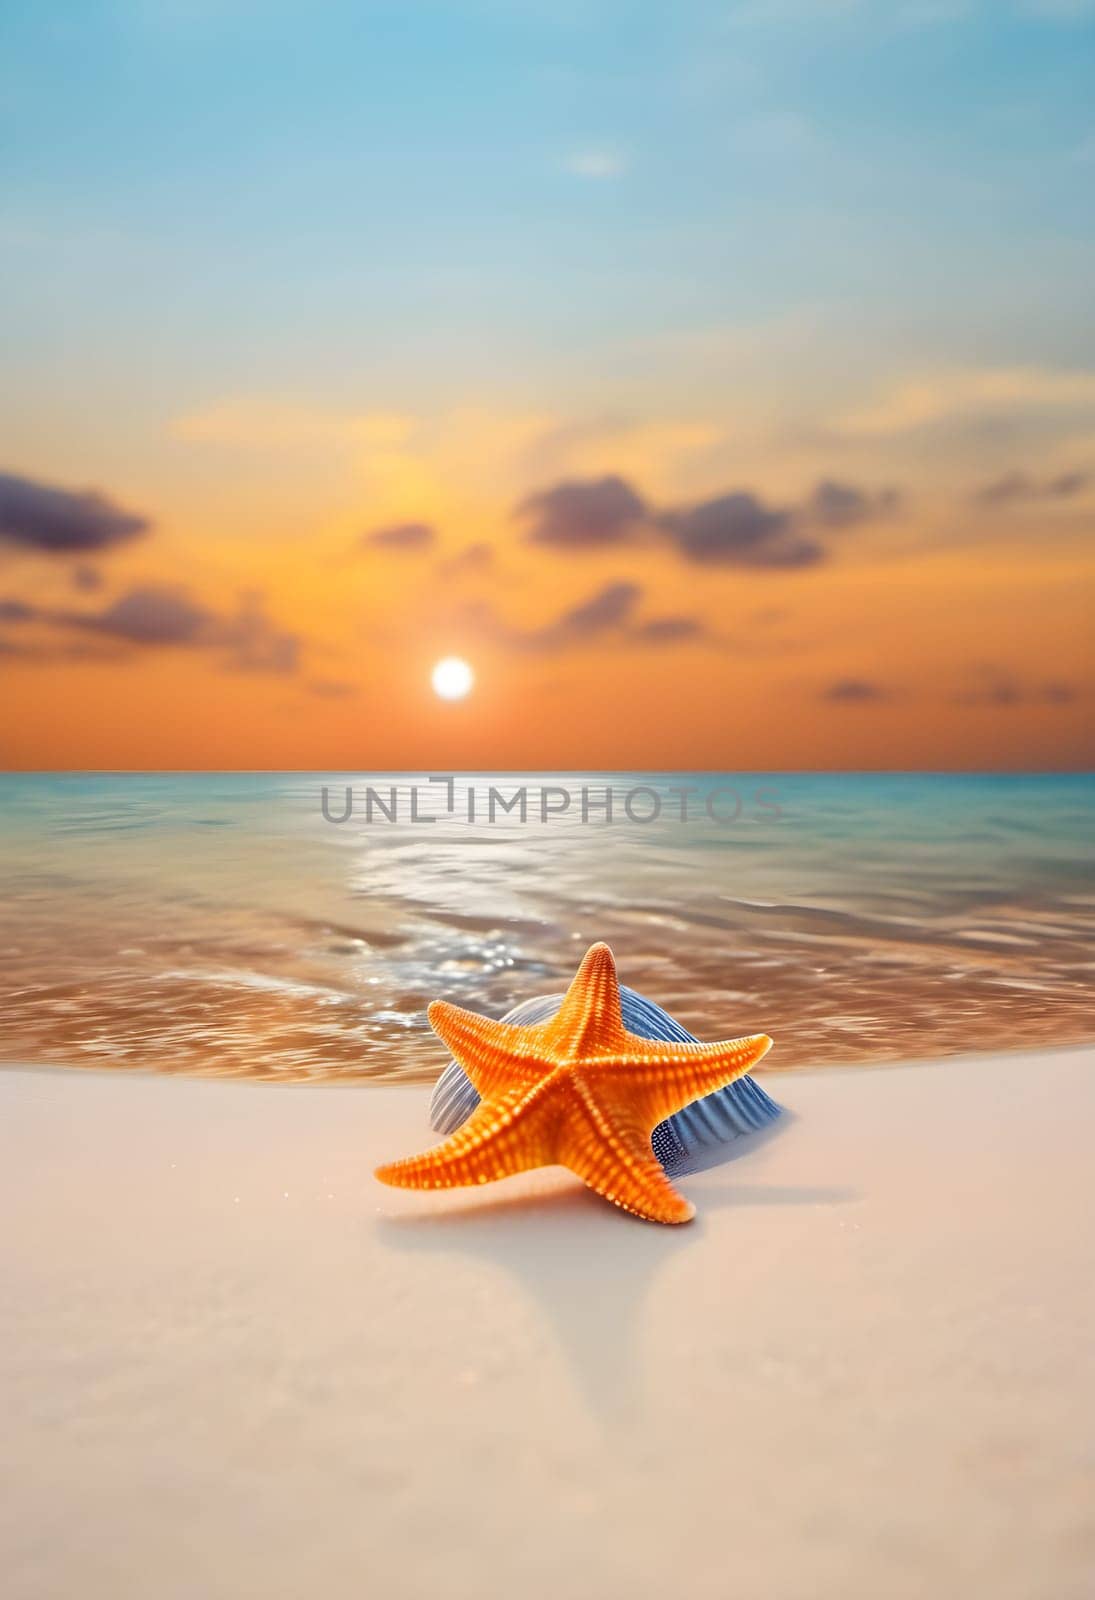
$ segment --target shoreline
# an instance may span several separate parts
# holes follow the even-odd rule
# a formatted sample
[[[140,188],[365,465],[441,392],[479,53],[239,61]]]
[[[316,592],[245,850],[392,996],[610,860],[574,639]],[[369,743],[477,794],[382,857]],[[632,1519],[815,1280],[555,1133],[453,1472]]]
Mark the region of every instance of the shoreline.
[[[482,1189],[423,1194],[386,1189],[371,1179],[375,1162],[432,1144],[423,1085],[376,1085],[352,1099],[330,1097],[330,1083],[294,1084],[295,1095],[238,1094],[242,1082],[108,1069],[0,1070],[0,1202],[12,1223],[3,1248],[0,1341],[9,1436],[0,1495],[0,1577],[11,1600],[81,1596],[291,1600],[317,1589],[337,1600],[374,1588],[395,1600],[441,1591],[460,1600],[681,1593],[722,1600],[729,1588],[768,1600],[997,1596],[997,1600],[1081,1600],[1095,1570],[1089,1418],[1095,1398],[1095,1259],[1087,1221],[1095,1048],[926,1061],[880,1074],[858,1067],[763,1075],[791,1115],[726,1163],[678,1181],[699,1212],[683,1229],[658,1228],[619,1214],[555,1168]]]
[[[202,1072],[104,1064],[100,1061],[6,1061],[0,1058],[0,1076],[9,1073],[39,1073],[99,1077],[109,1079],[164,1079],[205,1083],[242,1084],[260,1088],[407,1090],[428,1096],[448,1061],[432,1075],[401,1077],[356,1076],[349,1072],[315,1077],[274,1072],[268,1074]],[[826,1061],[783,1068],[769,1061],[751,1073],[778,1099],[775,1084],[816,1077],[847,1074],[865,1076],[924,1068],[941,1068],[1028,1057],[1053,1057],[1072,1054],[1095,1054],[1095,1037],[1088,1039],[1017,1045],[1011,1050],[1000,1049],[957,1051],[950,1054],[884,1058],[876,1061]]]

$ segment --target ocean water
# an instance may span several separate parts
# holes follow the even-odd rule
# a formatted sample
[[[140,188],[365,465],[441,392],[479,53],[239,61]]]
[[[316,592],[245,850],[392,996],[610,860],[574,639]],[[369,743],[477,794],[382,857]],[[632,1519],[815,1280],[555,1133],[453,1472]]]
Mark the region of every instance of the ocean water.
[[[769,1072],[1074,1042],[1095,1038],[1095,780],[1092,776],[816,775],[459,775],[449,785],[394,775],[299,774],[11,775],[0,777],[0,1061],[272,1078],[432,1079],[446,1058],[425,1021],[425,1005],[436,996],[499,1016],[519,1000],[564,987],[589,942],[610,941],[624,981],[663,1005],[702,1039],[766,1030],[777,1040],[764,1065]],[[491,787],[515,807],[488,815]],[[604,819],[605,788],[613,790],[613,819]]]

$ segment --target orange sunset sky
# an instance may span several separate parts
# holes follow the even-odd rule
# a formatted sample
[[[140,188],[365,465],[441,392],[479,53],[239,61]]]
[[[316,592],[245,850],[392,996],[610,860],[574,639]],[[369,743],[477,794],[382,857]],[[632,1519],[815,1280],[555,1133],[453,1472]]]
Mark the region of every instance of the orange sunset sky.
[[[5,390],[0,478],[0,759],[6,767],[515,768],[1076,768],[1095,756],[1092,533],[1095,528],[1095,364],[1090,17],[1084,8],[855,6],[627,7],[333,6],[320,18],[284,6],[26,8],[6,48]],[[457,704],[431,692],[431,666],[448,654],[472,664],[476,687]]]

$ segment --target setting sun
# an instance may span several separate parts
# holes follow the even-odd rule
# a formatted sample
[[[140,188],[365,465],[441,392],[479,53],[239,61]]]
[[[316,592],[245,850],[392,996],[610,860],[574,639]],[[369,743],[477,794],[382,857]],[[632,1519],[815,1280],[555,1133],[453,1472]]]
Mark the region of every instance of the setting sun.
[[[474,673],[467,662],[457,657],[446,657],[436,663],[432,671],[431,680],[432,686],[436,694],[444,700],[457,700],[466,697],[474,685]]]

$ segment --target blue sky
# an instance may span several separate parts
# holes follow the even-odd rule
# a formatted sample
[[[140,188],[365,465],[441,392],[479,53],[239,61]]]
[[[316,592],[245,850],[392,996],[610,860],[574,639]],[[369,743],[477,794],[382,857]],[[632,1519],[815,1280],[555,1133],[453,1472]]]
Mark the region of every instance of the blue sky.
[[[534,358],[550,385],[632,332],[757,322],[818,302],[860,314],[870,338],[920,341],[930,321],[950,355],[1005,349],[1022,359],[1089,359],[1092,336],[1086,312],[1095,170],[1093,13],[1083,5],[782,4],[708,5],[229,4],[82,4],[7,8],[4,81],[9,307],[20,314],[14,342],[35,367],[51,345],[113,365],[144,359],[124,345],[142,333],[181,380],[197,362],[223,382],[326,386],[346,356],[397,362],[434,344],[439,386],[467,381],[445,364],[464,358],[510,381]]]
[[[0,656],[54,707],[41,746],[19,734],[17,757],[142,759],[143,744],[103,712],[103,691],[138,715],[137,680],[195,704],[224,658],[280,663],[277,685],[232,678],[220,743],[180,746],[178,760],[231,756],[234,716],[263,729],[262,759],[346,762],[352,698],[382,677],[377,644],[407,653],[421,682],[436,651],[492,658],[540,708],[575,695],[594,657],[622,693],[644,678],[669,743],[618,752],[636,765],[726,763],[717,718],[681,743],[665,663],[716,674],[715,704],[747,705],[744,668],[722,616],[784,618],[750,662],[802,741],[773,745],[755,715],[731,764],[1014,761],[1010,736],[975,708],[1026,705],[1035,761],[1073,763],[1088,736],[1095,671],[1080,623],[1095,500],[1095,0],[740,0],[736,3],[221,3],[81,2],[6,6],[0,26],[5,459],[0,459]],[[530,497],[577,484],[568,506],[641,505],[603,540],[550,549],[521,517]],[[104,498],[87,527],[141,525],[77,574],[47,544],[60,505],[67,539],[88,510],[87,488]],[[386,694],[384,716],[447,738],[403,688]],[[341,686],[307,713],[321,744],[294,744],[308,683]],[[369,535],[410,523],[429,528],[417,551]],[[605,765],[605,753],[580,742],[559,759]],[[822,522],[832,504],[855,507],[847,526]],[[392,734],[380,764],[414,754]],[[500,757],[485,730],[474,760]]]

